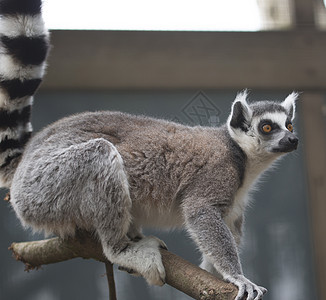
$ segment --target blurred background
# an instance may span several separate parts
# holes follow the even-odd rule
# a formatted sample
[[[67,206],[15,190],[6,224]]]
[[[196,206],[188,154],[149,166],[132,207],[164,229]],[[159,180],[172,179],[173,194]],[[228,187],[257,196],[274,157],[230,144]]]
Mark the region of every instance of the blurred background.
[[[48,73],[36,97],[33,112],[33,123],[35,131],[64,116],[87,110],[116,110],[162,118],[190,125],[219,126],[225,122],[237,91],[247,88],[251,89],[250,100],[282,100],[293,90],[301,92],[295,126],[300,138],[300,149],[281,160],[276,169],[267,173],[253,196],[254,200],[247,213],[241,256],[245,275],[256,283],[268,288],[267,300],[326,300],[326,71],[326,9],[323,0],[271,0],[159,1],[102,1],[44,0],[44,18],[51,32],[53,46],[49,59]],[[14,260],[8,248],[12,242],[26,241],[44,238],[22,229],[7,201],[0,201],[0,300],[32,300],[109,299],[104,264],[95,261],[78,259],[43,267],[39,271],[24,272],[23,264]],[[143,280],[115,270],[118,299],[191,299],[167,285],[162,288],[150,287]],[[196,264],[200,264],[200,256],[193,243],[184,231],[163,232],[146,228],[146,234],[154,234],[164,240],[171,251]],[[0,198],[4,198],[6,191],[2,190]]]

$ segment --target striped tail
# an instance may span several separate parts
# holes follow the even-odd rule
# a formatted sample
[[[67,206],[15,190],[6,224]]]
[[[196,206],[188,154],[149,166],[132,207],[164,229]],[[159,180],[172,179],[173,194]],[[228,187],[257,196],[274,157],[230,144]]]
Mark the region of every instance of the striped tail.
[[[45,70],[45,63],[49,47],[49,34],[44,25],[41,13],[41,0],[0,0],[0,186],[5,187],[10,187],[11,181],[25,146],[31,136],[32,128],[30,120],[33,97],[42,80]]]

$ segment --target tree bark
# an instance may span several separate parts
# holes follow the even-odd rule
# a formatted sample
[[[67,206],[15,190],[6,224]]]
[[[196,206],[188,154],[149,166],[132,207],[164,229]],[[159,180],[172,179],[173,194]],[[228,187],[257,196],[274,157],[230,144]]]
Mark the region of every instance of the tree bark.
[[[17,243],[13,243],[9,249],[13,251],[13,255],[16,259],[25,263],[26,270],[36,269],[43,265],[56,263],[79,257],[86,259],[94,259],[106,263],[111,263],[103,256],[101,245],[87,233],[78,233],[76,237],[65,240],[59,238],[55,238],[37,241]],[[179,290],[196,299],[205,300],[210,299],[229,300],[234,299],[237,294],[237,288],[232,284],[223,282],[211,274],[170,252],[162,249],[161,251],[162,259],[166,272],[166,283]]]

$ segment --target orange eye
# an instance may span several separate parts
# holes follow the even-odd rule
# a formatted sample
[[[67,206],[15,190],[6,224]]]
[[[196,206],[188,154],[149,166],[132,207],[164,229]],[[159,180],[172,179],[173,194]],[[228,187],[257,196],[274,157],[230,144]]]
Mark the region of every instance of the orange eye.
[[[272,128],[271,125],[266,124],[266,126],[265,124],[262,128],[265,133],[267,133],[271,132]]]
[[[291,132],[293,132],[293,126],[290,122],[287,126],[287,129]]]

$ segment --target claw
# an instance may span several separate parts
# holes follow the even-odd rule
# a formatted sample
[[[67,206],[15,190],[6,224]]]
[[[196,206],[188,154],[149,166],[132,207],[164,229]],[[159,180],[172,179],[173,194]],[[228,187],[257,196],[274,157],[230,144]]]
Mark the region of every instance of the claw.
[[[160,245],[160,247],[161,249],[168,250],[167,246],[165,245]]]
[[[263,296],[267,291],[268,290],[264,288],[253,283],[245,277],[242,275],[238,275],[236,276],[225,276],[225,278],[224,279],[234,284],[238,287],[239,290],[235,300],[241,300],[245,299],[250,300],[261,300]]]
[[[159,244],[159,246],[161,249],[168,250],[167,245],[166,246],[165,242],[154,236],[150,236],[150,238],[154,238]]]

